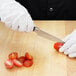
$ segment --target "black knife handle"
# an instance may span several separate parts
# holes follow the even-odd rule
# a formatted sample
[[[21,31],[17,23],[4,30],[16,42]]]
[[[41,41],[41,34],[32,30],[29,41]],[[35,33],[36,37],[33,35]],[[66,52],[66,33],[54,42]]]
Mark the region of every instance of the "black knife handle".
[[[36,27],[35,28],[34,26],[33,31],[35,31]]]
[[[35,27],[34,26],[33,31],[36,31],[41,30],[37,27]]]

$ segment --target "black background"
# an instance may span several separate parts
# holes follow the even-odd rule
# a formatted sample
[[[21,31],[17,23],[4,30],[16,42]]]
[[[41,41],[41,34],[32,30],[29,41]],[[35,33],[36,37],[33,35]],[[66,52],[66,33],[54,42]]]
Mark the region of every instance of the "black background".
[[[76,1],[74,0],[15,0],[19,2],[20,2],[23,6],[27,8],[28,11],[32,17],[32,19],[37,20],[76,20]],[[53,8],[53,10],[50,10],[50,8]]]

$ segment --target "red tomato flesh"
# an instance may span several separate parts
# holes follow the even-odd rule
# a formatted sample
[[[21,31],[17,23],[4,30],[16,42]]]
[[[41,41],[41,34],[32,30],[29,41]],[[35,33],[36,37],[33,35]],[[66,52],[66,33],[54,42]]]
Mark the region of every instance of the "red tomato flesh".
[[[33,61],[29,60],[25,60],[24,65],[24,67],[31,67],[33,65]]]
[[[24,57],[26,56],[22,56],[17,59],[23,64],[26,58]]]
[[[9,59],[4,63],[6,68],[8,69],[12,69],[14,66],[14,64],[12,60]]]
[[[58,52],[59,50],[64,44],[65,43],[57,42],[54,44],[54,47]]]
[[[27,51],[25,54],[25,58],[28,60],[32,60],[33,58]]]
[[[11,53],[10,53],[8,57],[10,58],[8,59],[17,59],[18,57],[18,53],[17,52],[13,52]]]
[[[18,67],[22,67],[23,65],[18,59],[14,59],[13,61],[14,65]]]

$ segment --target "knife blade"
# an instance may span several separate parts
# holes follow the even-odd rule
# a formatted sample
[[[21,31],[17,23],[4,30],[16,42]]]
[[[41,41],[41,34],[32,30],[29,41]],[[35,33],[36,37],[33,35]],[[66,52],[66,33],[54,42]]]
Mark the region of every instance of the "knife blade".
[[[50,34],[49,34],[46,32],[38,28],[39,27],[34,27],[33,31],[35,32],[40,36],[53,41],[60,42],[64,43],[62,40]]]

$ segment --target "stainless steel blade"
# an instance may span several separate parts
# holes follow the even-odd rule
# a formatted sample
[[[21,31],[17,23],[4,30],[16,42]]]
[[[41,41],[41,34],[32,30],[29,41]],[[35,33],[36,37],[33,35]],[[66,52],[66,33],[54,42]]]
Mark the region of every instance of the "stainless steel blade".
[[[34,31],[40,36],[53,41],[59,42],[63,42],[64,43],[62,40],[50,34],[49,34],[46,32],[42,30],[37,27],[34,27],[34,30],[32,31]]]

